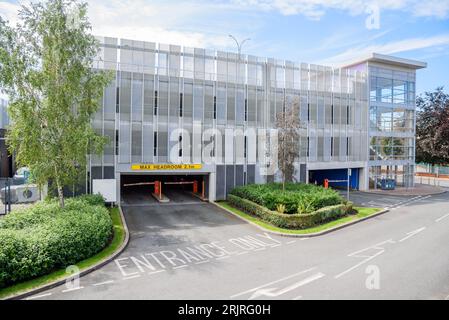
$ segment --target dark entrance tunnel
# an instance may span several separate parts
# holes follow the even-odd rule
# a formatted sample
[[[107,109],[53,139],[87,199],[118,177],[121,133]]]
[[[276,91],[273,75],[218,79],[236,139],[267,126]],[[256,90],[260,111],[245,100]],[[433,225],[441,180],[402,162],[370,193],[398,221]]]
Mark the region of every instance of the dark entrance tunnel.
[[[182,175],[178,174],[166,175],[121,175],[121,196],[123,204],[140,204],[159,203],[153,195],[156,190],[154,185],[160,181],[161,193],[164,197],[169,199],[170,203],[201,202],[201,199],[204,194],[203,200],[207,200],[208,194],[208,175],[192,175],[186,174]]]

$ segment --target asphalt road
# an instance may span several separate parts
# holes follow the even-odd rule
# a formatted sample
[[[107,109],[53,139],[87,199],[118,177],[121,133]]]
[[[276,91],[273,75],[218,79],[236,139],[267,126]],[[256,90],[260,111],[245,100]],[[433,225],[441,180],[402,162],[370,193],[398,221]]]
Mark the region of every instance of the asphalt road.
[[[124,211],[131,234],[131,241],[126,251],[113,262],[81,279],[78,286],[61,286],[35,296],[30,299],[244,299],[284,299],[288,300],[319,299],[449,299],[449,194],[437,195],[429,197],[389,197],[359,193],[351,193],[351,201],[369,206],[390,208],[391,212],[375,218],[318,238],[296,239],[268,235],[211,204],[189,201],[164,205],[151,204],[147,206],[125,206]]]

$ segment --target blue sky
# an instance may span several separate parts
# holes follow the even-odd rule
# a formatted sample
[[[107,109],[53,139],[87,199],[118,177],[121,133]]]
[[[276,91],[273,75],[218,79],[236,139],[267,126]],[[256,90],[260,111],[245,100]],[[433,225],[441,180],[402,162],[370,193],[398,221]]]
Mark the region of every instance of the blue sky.
[[[226,1],[210,0],[164,1],[136,0],[94,0],[89,2],[89,13],[95,34],[224,50],[235,50],[235,44],[227,37],[230,33],[240,39],[251,38],[242,51],[249,54],[303,62],[337,65],[353,60],[370,52],[396,55],[401,57],[425,61],[430,65],[426,70],[418,71],[418,94],[444,85],[449,92],[449,0],[384,0],[380,1],[348,0],[234,0]],[[13,22],[17,19],[18,4],[25,1],[0,1],[0,14]]]

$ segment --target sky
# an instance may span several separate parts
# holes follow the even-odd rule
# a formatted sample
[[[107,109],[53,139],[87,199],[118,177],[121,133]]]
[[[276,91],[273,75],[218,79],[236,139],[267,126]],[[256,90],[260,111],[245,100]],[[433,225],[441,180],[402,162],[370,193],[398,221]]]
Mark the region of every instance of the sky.
[[[428,69],[418,71],[417,90],[418,95],[442,85],[449,91],[449,0],[244,0],[187,0],[183,1],[169,0],[86,0],[89,4],[89,15],[94,34],[98,35],[221,50],[236,51],[236,44],[227,36],[231,34],[240,40],[251,38],[242,49],[242,53],[272,58],[337,66],[357,59],[373,52],[428,62]],[[0,1],[0,15],[15,24],[20,4],[27,1]]]

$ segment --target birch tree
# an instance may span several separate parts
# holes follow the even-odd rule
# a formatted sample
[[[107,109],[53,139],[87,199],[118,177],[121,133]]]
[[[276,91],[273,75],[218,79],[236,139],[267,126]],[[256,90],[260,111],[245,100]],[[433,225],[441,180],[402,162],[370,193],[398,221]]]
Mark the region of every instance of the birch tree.
[[[11,26],[0,17],[0,85],[9,97],[9,114],[12,124],[8,130],[7,139],[10,152],[15,154],[18,165],[29,167],[37,183],[41,185],[51,181],[56,185],[60,206],[64,207],[63,188],[78,182],[79,177],[86,168],[86,155],[90,153],[101,153],[106,139],[96,134],[91,126],[91,118],[99,107],[99,102],[104,88],[112,78],[110,74],[93,69],[94,61],[99,49],[98,41],[90,34],[91,26],[87,17],[87,3],[71,0],[48,0],[43,2],[23,5],[19,12],[19,21],[16,26]]]

